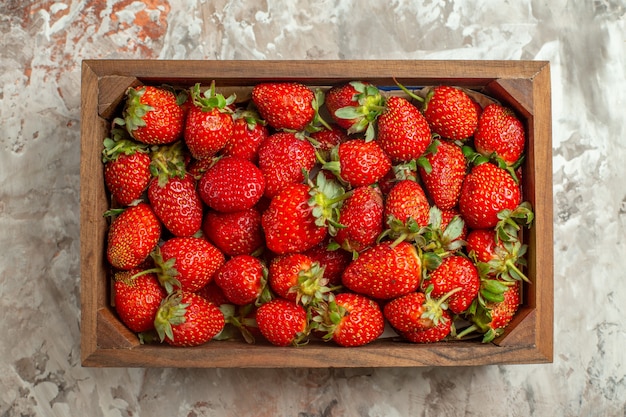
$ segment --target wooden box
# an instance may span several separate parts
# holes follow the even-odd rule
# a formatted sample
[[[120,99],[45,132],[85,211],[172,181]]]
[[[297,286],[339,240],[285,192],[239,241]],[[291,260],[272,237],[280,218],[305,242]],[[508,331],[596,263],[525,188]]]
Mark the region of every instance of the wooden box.
[[[276,368],[299,367],[399,367],[540,363],[551,362],[553,354],[553,266],[550,63],[533,61],[189,61],[88,60],[82,63],[81,190],[81,351],[83,366],[108,367],[254,367]],[[417,86],[448,84],[474,89],[497,99],[514,108],[526,123],[528,138],[523,180],[524,199],[531,202],[536,216],[532,228],[525,233],[524,240],[529,245],[527,274],[533,283],[524,286],[523,305],[503,336],[488,344],[464,341],[419,345],[387,339],[380,339],[366,346],[355,348],[342,348],[329,343],[311,343],[302,347],[279,348],[262,342],[254,345],[233,341],[212,341],[200,347],[176,348],[165,345],[142,345],[136,336],[120,322],[110,304],[110,287],[105,258],[107,221],[102,215],[108,207],[101,161],[102,140],[107,134],[113,114],[118,111],[126,89],[131,85],[144,84],[190,86],[198,82],[208,86],[214,79],[218,87],[244,88],[260,82],[274,80],[296,80],[313,86],[327,86],[354,80],[367,80],[378,86],[394,86],[393,76],[404,85]]]

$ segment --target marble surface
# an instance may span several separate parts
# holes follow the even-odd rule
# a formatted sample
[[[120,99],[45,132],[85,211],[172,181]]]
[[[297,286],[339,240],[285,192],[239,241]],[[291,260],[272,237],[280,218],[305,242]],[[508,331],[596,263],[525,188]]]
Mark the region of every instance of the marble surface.
[[[626,295],[626,145],[626,3],[622,0],[486,0],[357,0],[267,0],[263,1],[205,0],[41,0],[37,1],[1,0],[0,5],[0,289],[0,416],[299,416],[550,416],[626,416],[626,334],[623,327]],[[79,220],[80,62],[86,58],[227,59],[534,59],[552,62],[555,291],[555,345],[553,364],[464,368],[309,370],[92,369],[80,367]]]

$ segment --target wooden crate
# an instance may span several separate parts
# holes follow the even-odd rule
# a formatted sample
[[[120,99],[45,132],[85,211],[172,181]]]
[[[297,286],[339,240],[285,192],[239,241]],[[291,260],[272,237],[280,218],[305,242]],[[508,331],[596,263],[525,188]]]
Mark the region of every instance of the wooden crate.
[[[112,367],[368,367],[464,366],[471,365],[538,363],[552,362],[553,352],[553,257],[551,131],[551,100],[549,63],[536,61],[196,61],[87,60],[82,63],[81,188],[81,352],[83,366]],[[524,241],[529,245],[527,274],[533,284],[524,286],[523,305],[503,336],[488,344],[464,341],[419,345],[387,339],[380,339],[363,347],[345,348],[326,343],[313,342],[303,347],[278,348],[262,342],[252,345],[234,341],[212,341],[200,347],[176,348],[165,345],[142,345],[136,336],[120,322],[110,304],[110,287],[105,258],[107,223],[102,214],[108,207],[101,161],[102,142],[129,86],[140,84],[190,86],[198,82],[208,86],[214,79],[218,87],[246,88],[260,82],[296,80],[310,85],[327,86],[354,80],[367,80],[378,86],[394,86],[393,76],[404,85],[417,86],[447,84],[471,88],[493,97],[514,108],[526,123],[528,138],[523,180],[524,199],[532,203],[536,215],[533,227],[524,234]]]

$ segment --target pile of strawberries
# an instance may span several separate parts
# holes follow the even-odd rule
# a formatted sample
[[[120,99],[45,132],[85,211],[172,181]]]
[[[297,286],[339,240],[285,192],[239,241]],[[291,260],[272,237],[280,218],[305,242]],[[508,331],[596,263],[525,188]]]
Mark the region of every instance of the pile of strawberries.
[[[164,342],[176,346],[196,346],[214,339],[244,338],[248,342],[264,339],[277,346],[299,345],[314,339],[344,346],[362,346],[380,337],[388,324],[402,340],[417,343],[474,338],[488,342],[499,336],[519,308],[526,247],[520,240],[523,228],[530,227],[533,217],[530,205],[522,200],[520,178],[526,140],[524,127],[513,111],[494,101],[481,107],[471,92],[445,84],[420,90],[419,95],[399,83],[389,92],[367,82],[355,81],[323,90],[294,82],[267,82],[254,86],[245,101],[218,93],[215,84],[181,89],[150,86],[129,87],[120,115],[114,119],[102,153],[106,186],[112,200],[106,253],[113,284],[112,302],[121,320],[145,342]]]

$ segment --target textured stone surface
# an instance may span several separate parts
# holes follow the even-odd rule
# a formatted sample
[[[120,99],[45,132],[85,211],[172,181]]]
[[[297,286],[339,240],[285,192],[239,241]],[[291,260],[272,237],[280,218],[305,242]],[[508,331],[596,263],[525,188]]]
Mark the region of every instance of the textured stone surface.
[[[294,1],[170,0],[68,0],[64,2],[4,0],[0,3],[0,154],[0,305],[4,314],[0,324],[0,416],[244,416],[394,416],[487,415],[536,416],[626,416],[625,346],[626,252],[626,122],[623,114],[626,103],[626,4],[621,0],[524,0],[513,2],[470,0],[365,1],[347,0]],[[235,59],[538,59],[551,61],[553,107],[555,280],[555,353],[554,364],[447,369],[253,370],[92,369],[80,367],[79,336],[79,193],[80,61],[87,58]]]

